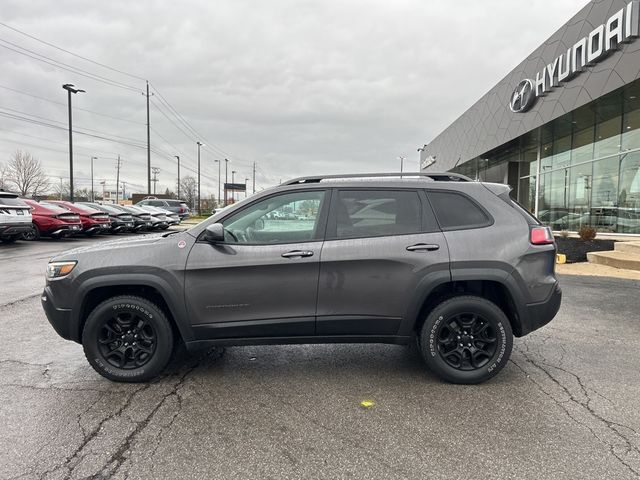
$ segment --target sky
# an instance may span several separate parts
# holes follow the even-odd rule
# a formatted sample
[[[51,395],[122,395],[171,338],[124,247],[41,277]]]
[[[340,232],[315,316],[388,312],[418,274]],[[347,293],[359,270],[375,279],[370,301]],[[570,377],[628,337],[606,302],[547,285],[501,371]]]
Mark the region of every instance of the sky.
[[[74,134],[74,181],[78,188],[90,186],[90,159],[93,155],[96,190],[101,180],[114,189],[118,154],[123,162],[119,178],[127,183],[127,192],[146,192],[146,130],[145,79],[151,83],[151,164],[159,169],[157,192],[176,188],[177,155],[181,157],[181,176],[197,173],[197,141],[201,141],[201,196],[217,195],[219,164],[222,176],[242,184],[248,177],[250,190],[253,166],[256,162],[256,191],[302,175],[365,172],[399,171],[402,155],[405,171],[420,169],[417,148],[433,139],[587,3],[583,0],[486,0],[480,1],[422,0],[309,0],[125,1],[91,2],[76,0],[4,0],[0,15],[0,153],[0,163],[6,163],[18,147],[39,158],[52,182],[69,181],[67,94],[60,86],[69,82],[87,91],[73,96],[73,125],[81,133]],[[109,68],[87,61],[25,36],[13,28]]]

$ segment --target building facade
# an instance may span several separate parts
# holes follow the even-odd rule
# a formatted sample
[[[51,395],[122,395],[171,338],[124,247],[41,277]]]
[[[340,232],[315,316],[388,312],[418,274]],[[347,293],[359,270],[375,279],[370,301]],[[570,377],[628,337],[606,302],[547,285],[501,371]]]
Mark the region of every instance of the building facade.
[[[622,234],[640,234],[640,55],[639,22],[640,6],[638,0],[595,0],[587,5],[452,124],[420,151],[421,168],[426,171],[454,171],[484,181],[507,183],[513,187],[512,196],[555,230],[577,231],[583,225],[594,226],[598,231]]]

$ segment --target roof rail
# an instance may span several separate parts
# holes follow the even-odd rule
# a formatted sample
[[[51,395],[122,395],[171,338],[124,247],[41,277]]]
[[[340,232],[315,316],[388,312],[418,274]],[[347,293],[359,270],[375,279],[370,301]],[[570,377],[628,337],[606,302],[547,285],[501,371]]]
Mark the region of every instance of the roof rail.
[[[311,183],[318,183],[324,180],[332,179],[363,178],[398,177],[424,177],[432,179],[434,181],[462,181],[469,182],[473,180],[466,176],[460,174],[447,172],[443,173],[411,172],[389,172],[386,173],[351,174],[319,175],[315,176],[299,177],[280,184],[283,185],[289,185]]]

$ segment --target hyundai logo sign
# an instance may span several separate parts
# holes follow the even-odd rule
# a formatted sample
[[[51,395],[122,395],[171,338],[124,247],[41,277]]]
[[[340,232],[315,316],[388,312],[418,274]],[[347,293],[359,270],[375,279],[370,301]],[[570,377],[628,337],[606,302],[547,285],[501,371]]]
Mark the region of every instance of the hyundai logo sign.
[[[633,0],[581,39],[537,73],[534,80],[524,79],[518,84],[511,95],[509,106],[512,112],[518,113],[527,111],[535,102],[538,97],[543,96],[554,88],[576,76],[588,66],[593,65],[618,48],[623,43],[632,41],[639,33],[639,0]]]
[[[523,112],[527,110],[532,106],[536,99],[533,87],[533,82],[528,79],[523,79],[517,86],[512,94],[509,106],[512,112]]]

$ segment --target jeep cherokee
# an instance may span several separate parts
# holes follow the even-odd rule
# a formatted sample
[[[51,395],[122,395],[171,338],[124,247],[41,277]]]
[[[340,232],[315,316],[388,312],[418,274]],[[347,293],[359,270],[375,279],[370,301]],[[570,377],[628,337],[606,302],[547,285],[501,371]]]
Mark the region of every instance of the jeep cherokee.
[[[138,382],[151,379],[164,370],[178,341],[191,348],[203,345],[232,345],[375,342],[407,345],[416,341],[428,367],[444,380],[457,383],[479,383],[492,377],[505,366],[512,350],[513,336],[523,336],[551,321],[560,307],[561,291],[555,276],[555,245],[551,231],[509,197],[509,186],[476,182],[457,174],[398,173],[308,177],[296,179],[235,204],[187,231],[99,244],[62,253],[49,261],[42,303],[50,323],[62,337],[82,343],[88,361],[97,372],[110,380]]]

